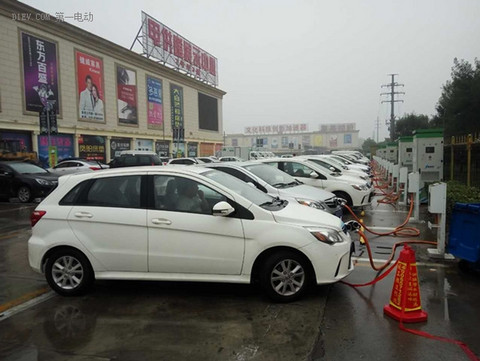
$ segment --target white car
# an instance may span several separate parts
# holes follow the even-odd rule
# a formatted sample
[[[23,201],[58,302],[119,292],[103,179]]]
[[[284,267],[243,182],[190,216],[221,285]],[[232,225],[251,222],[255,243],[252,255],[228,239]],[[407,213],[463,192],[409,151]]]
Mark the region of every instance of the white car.
[[[321,155],[306,155],[298,157],[300,158],[306,159],[315,163],[323,167],[327,170],[331,172],[336,172],[345,175],[359,178],[370,186],[373,184],[369,176],[364,172],[360,170],[356,169],[349,169],[345,166],[340,166],[333,161],[332,159]]]
[[[95,161],[90,161],[83,159],[70,159],[68,160],[64,160],[58,163],[55,167],[46,169],[51,173],[61,176],[62,175],[75,173],[80,172],[91,172],[103,169],[109,168],[109,166]]]
[[[78,174],[61,177],[59,185],[32,213],[32,235],[28,242],[29,264],[35,271],[44,273],[49,285],[60,295],[76,295],[84,293],[95,279],[120,280],[204,281],[209,282],[249,283],[258,281],[273,300],[285,302],[299,298],[310,285],[334,283],[347,276],[353,269],[351,254],[354,247],[346,225],[338,218],[325,212],[321,218],[318,210],[272,197],[229,175],[209,168],[195,167],[166,166],[112,169],[100,172]]]
[[[367,173],[371,171],[371,169],[369,166],[361,164],[355,163],[339,155],[335,154],[328,155],[328,156],[335,159],[345,165],[348,166],[349,169],[358,169],[367,172]]]
[[[220,157],[219,160],[221,162],[242,162],[243,160],[241,158],[233,156],[222,156],[224,157]]]
[[[277,158],[273,159],[259,160],[262,162],[274,166],[306,184],[324,189],[333,193],[338,197],[346,200],[348,206],[352,207],[361,207],[370,204],[372,198],[374,193],[372,188],[370,188],[366,181],[360,179],[355,177],[351,177],[327,170],[323,167],[315,163],[303,158]]]

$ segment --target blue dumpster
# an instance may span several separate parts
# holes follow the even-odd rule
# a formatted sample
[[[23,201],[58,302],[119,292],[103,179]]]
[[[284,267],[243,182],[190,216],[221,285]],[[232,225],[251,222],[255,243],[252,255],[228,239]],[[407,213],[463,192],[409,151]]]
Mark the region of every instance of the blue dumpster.
[[[476,266],[480,265],[480,237],[479,233],[480,217],[480,204],[472,204],[456,203],[454,207],[450,224],[450,229],[448,245],[448,252],[452,254],[456,257],[471,263],[476,263]]]

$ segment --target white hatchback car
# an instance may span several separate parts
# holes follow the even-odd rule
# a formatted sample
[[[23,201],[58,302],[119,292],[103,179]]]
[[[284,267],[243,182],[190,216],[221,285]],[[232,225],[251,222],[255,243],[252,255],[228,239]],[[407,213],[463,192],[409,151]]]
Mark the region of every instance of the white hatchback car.
[[[359,207],[370,204],[374,191],[365,180],[355,177],[349,177],[340,173],[332,172],[321,166],[304,158],[277,158],[261,160],[259,161],[273,166],[289,174],[307,185],[318,187],[333,193],[338,197],[346,200],[348,206]]]
[[[351,255],[354,247],[348,231],[350,224],[344,225],[339,218],[315,209],[269,196],[232,176],[209,168],[167,166],[159,167],[123,168],[61,177],[59,185],[32,213],[32,235],[28,243],[30,265],[35,271],[44,273],[50,286],[61,295],[76,295],[85,292],[95,279],[197,281],[243,283],[259,282],[272,299],[283,302],[294,300],[301,296],[311,284],[327,284],[341,280],[353,270]]]

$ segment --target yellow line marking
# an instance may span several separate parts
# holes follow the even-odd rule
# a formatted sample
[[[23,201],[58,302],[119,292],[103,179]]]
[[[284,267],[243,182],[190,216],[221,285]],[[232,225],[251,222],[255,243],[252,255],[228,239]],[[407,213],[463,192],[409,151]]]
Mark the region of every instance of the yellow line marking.
[[[23,295],[15,299],[4,304],[0,305],[0,313],[2,313],[14,307],[26,302],[30,300],[46,293],[50,290],[48,287],[44,287],[44,288],[33,291]]]
[[[0,236],[0,240],[5,239],[7,239],[18,235],[22,233],[20,232],[14,232],[16,233],[12,233],[7,235]]]

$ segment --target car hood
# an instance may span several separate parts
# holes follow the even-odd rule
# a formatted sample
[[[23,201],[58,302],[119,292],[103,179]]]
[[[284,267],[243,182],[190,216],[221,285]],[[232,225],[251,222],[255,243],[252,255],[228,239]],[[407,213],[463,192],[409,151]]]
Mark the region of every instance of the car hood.
[[[305,226],[314,226],[334,228],[339,231],[342,231],[343,222],[337,217],[324,211],[319,210],[292,202],[290,202],[287,206],[281,210],[272,212],[273,217],[277,223],[284,223]]]
[[[296,198],[304,198],[308,199],[325,201],[326,199],[330,199],[336,195],[328,191],[323,190],[319,188],[302,184],[300,185],[288,188],[281,188],[277,190],[281,199],[282,194],[283,195]]]
[[[366,184],[368,181],[360,179],[360,178],[355,176],[343,174],[337,177],[334,177],[335,180],[350,184],[356,184],[360,185],[362,184]]]

